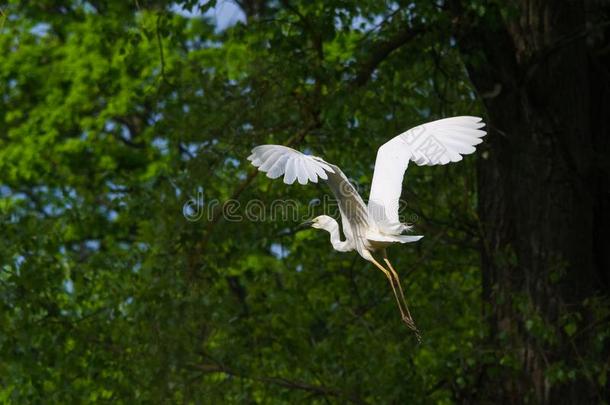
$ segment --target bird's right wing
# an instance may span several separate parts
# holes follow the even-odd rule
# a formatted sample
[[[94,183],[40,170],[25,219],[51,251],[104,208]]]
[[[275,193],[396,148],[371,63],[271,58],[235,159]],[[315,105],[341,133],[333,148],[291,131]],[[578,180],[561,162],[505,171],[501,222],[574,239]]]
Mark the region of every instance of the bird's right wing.
[[[306,184],[310,181],[317,183],[318,179],[326,180],[337,201],[342,219],[343,231],[348,239],[354,239],[361,229],[365,229],[368,219],[366,206],[358,192],[345,175],[338,167],[329,163],[318,157],[304,154],[289,147],[278,145],[262,145],[254,148],[248,159],[261,171],[267,173],[267,177],[274,179],[284,175],[284,183],[292,184],[297,178],[300,184]]]
[[[252,154],[247,158],[259,171],[267,173],[267,177],[274,179],[284,175],[284,183],[291,184],[296,180],[301,184],[305,185],[309,181],[317,183],[319,177],[324,180],[328,180],[328,173],[334,172],[330,165],[323,160],[314,156],[307,155],[288,147],[280,145],[261,145],[252,149]]]
[[[399,233],[407,227],[400,223],[398,217],[399,199],[401,194],[403,177],[409,162],[412,161],[418,165],[441,165],[462,160],[462,155],[473,153],[476,145],[482,142],[482,137],[487,133],[479,128],[485,125],[479,117],[462,116],[438,120],[415,127],[393,138],[378,149],[368,206],[369,215],[375,220],[382,230],[388,233]]]

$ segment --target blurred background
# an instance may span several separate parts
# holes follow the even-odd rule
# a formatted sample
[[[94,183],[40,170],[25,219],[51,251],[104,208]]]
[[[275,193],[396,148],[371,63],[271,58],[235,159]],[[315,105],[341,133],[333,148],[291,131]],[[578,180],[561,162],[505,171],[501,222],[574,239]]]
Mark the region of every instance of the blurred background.
[[[609,7],[602,2],[440,0],[436,1],[318,0],[162,1],[9,0],[0,7],[0,403],[122,403],[257,404],[306,403],[410,404],[497,403],[608,403],[610,394],[609,215],[608,117],[610,86]],[[258,176],[245,160],[253,146],[265,143],[284,144],[319,155],[341,167],[367,198],[377,148],[391,137],[423,122],[455,115],[482,116],[489,132],[476,154],[457,164],[439,167],[410,167],[404,181],[402,219],[413,224],[423,241],[391,248],[389,254],[402,277],[410,307],[424,338],[420,345],[400,320],[385,276],[354,253],[333,252],[326,235],[315,231],[294,232],[299,222],[270,216],[273,201],[295,200],[299,215],[324,213],[316,202],[330,192],[324,185],[290,186]],[[261,200],[265,215],[258,221],[226,221],[223,209],[230,200],[239,203],[238,214],[253,199]],[[206,214],[193,221],[193,200]]]

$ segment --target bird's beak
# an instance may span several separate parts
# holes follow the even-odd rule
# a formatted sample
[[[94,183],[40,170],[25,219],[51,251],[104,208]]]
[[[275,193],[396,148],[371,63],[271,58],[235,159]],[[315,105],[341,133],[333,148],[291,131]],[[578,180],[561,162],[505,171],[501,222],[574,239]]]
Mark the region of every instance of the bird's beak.
[[[313,221],[309,220],[311,221],[308,221],[304,222],[297,226],[297,231],[307,229],[311,227],[313,223]]]

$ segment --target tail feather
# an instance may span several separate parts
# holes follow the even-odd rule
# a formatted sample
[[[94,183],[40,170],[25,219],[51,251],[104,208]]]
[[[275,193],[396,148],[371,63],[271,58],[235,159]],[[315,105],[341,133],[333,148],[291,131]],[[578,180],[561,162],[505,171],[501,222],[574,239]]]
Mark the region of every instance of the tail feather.
[[[409,243],[418,241],[423,238],[423,235],[398,235],[394,237],[401,243]]]
[[[378,234],[374,235],[367,235],[367,239],[380,242],[388,242],[409,243],[419,241],[424,236],[420,235],[383,235]]]

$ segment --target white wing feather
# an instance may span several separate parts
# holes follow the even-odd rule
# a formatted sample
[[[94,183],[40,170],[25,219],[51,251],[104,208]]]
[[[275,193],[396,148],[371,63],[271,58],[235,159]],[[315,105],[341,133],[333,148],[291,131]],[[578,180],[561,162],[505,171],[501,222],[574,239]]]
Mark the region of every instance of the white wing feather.
[[[328,173],[335,173],[329,164],[317,157],[306,155],[291,148],[279,145],[262,145],[254,148],[251,155],[247,159],[262,172],[267,173],[267,177],[274,179],[284,175],[284,183],[291,184],[297,180],[301,184],[306,184],[310,181],[317,184],[319,178],[326,180],[328,179]]]
[[[482,142],[482,137],[487,133],[480,129],[485,125],[479,117],[462,116],[438,120],[415,127],[393,138],[378,149],[368,206],[369,216],[374,219],[382,231],[392,234],[398,234],[408,227],[400,223],[398,217],[398,208],[404,174],[410,160],[419,165],[432,165],[445,164],[462,160],[462,155],[473,153],[476,145]]]

